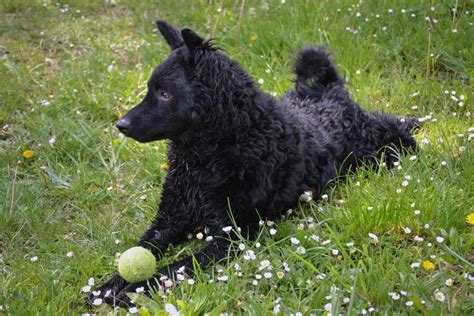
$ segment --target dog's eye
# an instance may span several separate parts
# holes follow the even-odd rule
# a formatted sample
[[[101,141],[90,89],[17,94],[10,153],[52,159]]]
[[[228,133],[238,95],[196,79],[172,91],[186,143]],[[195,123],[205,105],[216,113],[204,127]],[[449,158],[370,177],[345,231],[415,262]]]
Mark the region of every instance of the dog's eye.
[[[162,90],[158,91],[158,93],[159,97],[165,100],[166,100],[166,101],[171,99],[171,95],[168,93]]]

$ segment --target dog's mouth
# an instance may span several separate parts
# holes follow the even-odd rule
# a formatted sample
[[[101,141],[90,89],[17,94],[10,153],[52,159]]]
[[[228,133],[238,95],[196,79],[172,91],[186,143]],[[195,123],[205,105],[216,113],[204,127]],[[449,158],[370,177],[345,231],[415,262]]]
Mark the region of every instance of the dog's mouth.
[[[167,136],[162,133],[156,133],[151,135],[147,133],[138,132],[134,132],[134,130],[132,126],[128,126],[127,128],[123,128],[125,127],[117,123],[116,127],[121,133],[127,137],[131,138],[141,143],[146,143],[154,141],[162,140],[167,138]]]

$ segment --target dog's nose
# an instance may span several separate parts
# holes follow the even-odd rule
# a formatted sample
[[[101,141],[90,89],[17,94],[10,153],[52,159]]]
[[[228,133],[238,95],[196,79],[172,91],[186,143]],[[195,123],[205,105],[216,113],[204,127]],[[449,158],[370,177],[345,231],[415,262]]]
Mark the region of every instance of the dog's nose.
[[[131,125],[129,120],[125,118],[121,118],[116,124],[116,126],[120,131],[121,132],[125,134],[129,131]]]

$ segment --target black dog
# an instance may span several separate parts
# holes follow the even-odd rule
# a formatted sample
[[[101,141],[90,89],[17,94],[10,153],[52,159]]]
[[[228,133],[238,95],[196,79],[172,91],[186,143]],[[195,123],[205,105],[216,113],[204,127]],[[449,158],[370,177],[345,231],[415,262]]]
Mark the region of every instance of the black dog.
[[[403,119],[379,113],[368,113],[351,100],[343,81],[324,49],[308,47],[299,52],[296,63],[296,87],[278,100],[261,91],[244,71],[241,66],[189,29],[184,29],[180,32],[163,21],[157,21],[158,28],[172,50],[170,56],[154,70],[148,84],[148,92],[143,101],[123,117],[117,124],[117,128],[127,136],[142,142],[169,139],[169,170],[163,190],[160,209],[152,225],[144,234],[138,244],[151,250],[158,259],[168,246],[185,240],[186,233],[198,226],[205,226],[211,236],[202,250],[193,255],[202,268],[226,256],[230,237],[225,228],[232,225],[229,209],[243,234],[250,237],[258,228],[259,218],[276,219],[298,203],[298,199],[304,191],[312,191],[317,198],[328,182],[359,164],[374,163],[383,156],[390,165],[395,158],[390,151],[415,150],[416,144],[409,131],[415,124],[415,119]],[[126,292],[134,292],[136,288],[157,286],[162,275],[173,277],[177,269],[183,267],[189,275],[193,273],[193,257],[188,257],[163,269],[153,278],[141,283],[129,284],[116,273],[100,288],[102,296],[108,304],[124,306],[130,304]]]

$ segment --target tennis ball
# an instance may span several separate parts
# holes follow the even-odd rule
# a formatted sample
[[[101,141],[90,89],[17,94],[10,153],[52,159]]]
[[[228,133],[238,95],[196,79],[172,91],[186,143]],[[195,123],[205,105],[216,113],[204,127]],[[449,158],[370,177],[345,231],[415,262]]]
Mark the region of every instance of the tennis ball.
[[[150,278],[155,274],[156,266],[156,260],[153,254],[148,250],[142,247],[138,246],[137,247],[133,247],[127,250],[120,256],[118,264],[118,272],[127,282],[131,283],[135,283],[139,282],[144,281]]]

